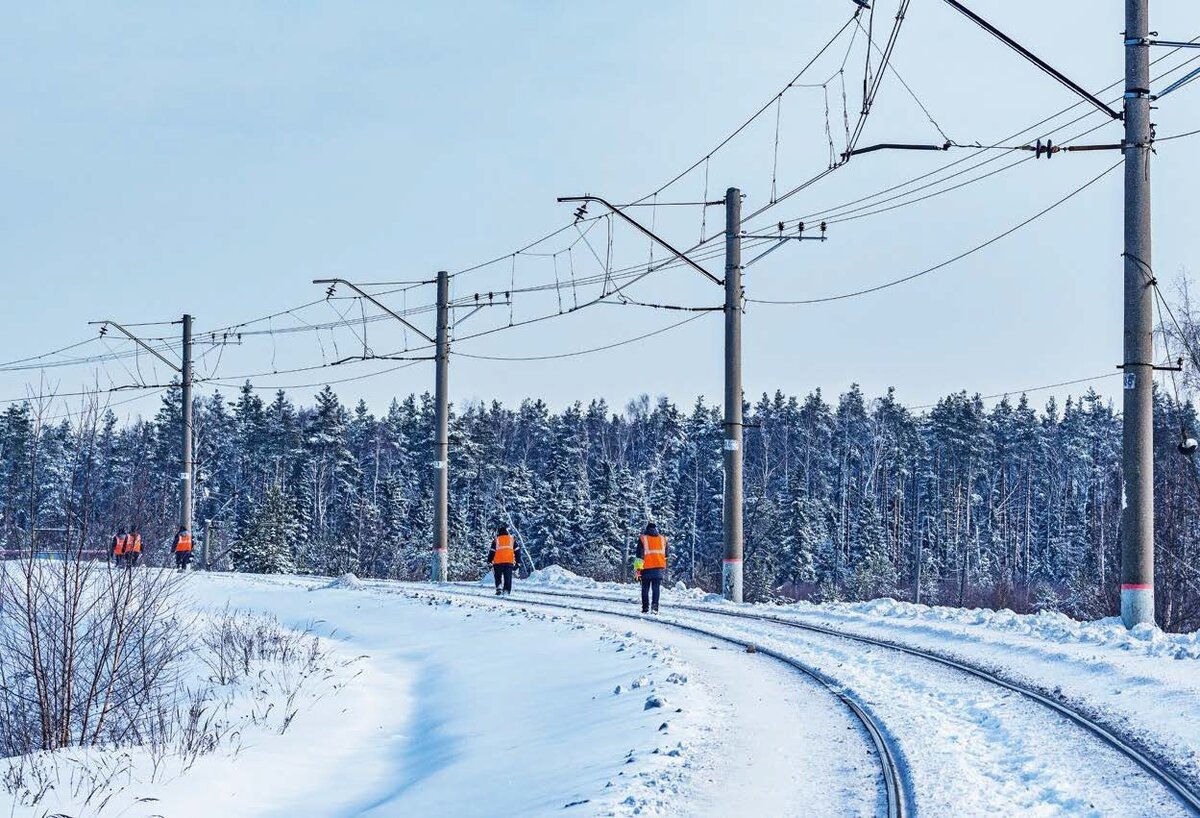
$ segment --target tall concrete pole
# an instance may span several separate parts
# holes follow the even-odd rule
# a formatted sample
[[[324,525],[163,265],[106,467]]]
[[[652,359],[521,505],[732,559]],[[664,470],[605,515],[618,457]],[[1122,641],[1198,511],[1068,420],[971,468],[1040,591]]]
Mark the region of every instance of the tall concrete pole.
[[[437,302],[435,400],[435,425],[433,446],[434,466],[434,528],[431,581],[445,583],[448,578],[448,436],[449,411],[448,388],[449,339],[449,281],[447,272],[439,271],[437,275]]]
[[[180,480],[181,492],[180,525],[190,532],[192,528],[192,509],[194,479],[193,468],[192,353],[192,316],[185,314],[182,319],[182,366],[180,371],[182,394],[182,451]]]
[[[725,395],[723,454],[724,458],[722,595],[727,599],[740,603],[743,598],[743,449],[741,318],[742,313],[741,200],[739,188],[729,188],[726,193],[726,240],[725,289]]]
[[[1151,145],[1149,51],[1149,0],[1126,0],[1126,29],[1125,33],[1126,89],[1124,96],[1125,148],[1124,314],[1123,477],[1121,596],[1121,616],[1126,627],[1155,622],[1154,575],[1153,466],[1153,314],[1151,249],[1150,168]]]

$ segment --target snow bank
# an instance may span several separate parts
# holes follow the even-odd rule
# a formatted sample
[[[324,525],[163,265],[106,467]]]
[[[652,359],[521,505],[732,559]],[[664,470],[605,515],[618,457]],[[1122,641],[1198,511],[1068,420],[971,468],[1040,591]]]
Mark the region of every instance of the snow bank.
[[[1059,613],[1018,614],[1014,611],[922,605],[885,598],[851,603],[824,603],[798,602],[782,606],[771,604],[743,606],[757,610],[768,609],[774,614],[833,617],[849,622],[889,621],[907,628],[924,627],[944,632],[947,628],[968,633],[974,629],[1034,639],[1053,644],[1075,644],[1101,646],[1148,656],[1184,660],[1200,660],[1200,631],[1187,634],[1170,634],[1151,626],[1141,626],[1128,631],[1117,617],[1082,622]],[[631,592],[631,584],[598,581],[578,575],[556,564],[532,573],[523,583],[535,588],[596,591],[624,598]],[[718,594],[687,586],[681,579],[664,592],[665,599],[678,604],[735,605]],[[492,580],[490,572],[480,583],[491,586]]]
[[[170,795],[190,795],[196,811],[163,808],[164,800],[122,818],[148,818],[151,808],[171,818],[236,815],[246,818],[325,818],[332,815],[559,815],[674,816],[693,787],[698,748],[704,748],[711,717],[707,690],[695,671],[656,641],[567,615],[525,609],[487,595],[464,601],[425,587],[311,579],[211,575],[194,577],[191,589],[198,602],[266,610],[288,623],[313,623],[319,633],[338,635],[337,646],[353,656],[366,655],[346,692],[320,701],[321,713],[304,712],[268,756],[264,737],[235,760],[213,757],[212,778],[186,775]],[[581,579],[553,567],[540,573],[534,582],[569,583]],[[669,685],[664,707],[644,710],[646,697]],[[634,695],[613,695],[616,688],[633,690],[635,680],[640,684]],[[392,675],[398,677],[391,693],[384,685]]]
[[[598,589],[602,584],[593,579],[578,575],[558,565],[551,565],[534,572],[523,581],[525,585],[551,588],[588,589]]]
[[[947,626],[985,629],[990,631],[1038,639],[1049,643],[1066,644],[1070,643],[1100,646],[1153,656],[1182,660],[1200,660],[1200,631],[1184,634],[1171,634],[1149,625],[1142,625],[1128,631],[1117,617],[1090,621],[1079,621],[1060,613],[1044,612],[1033,614],[1018,614],[1010,610],[966,609],[923,605],[884,598],[854,603],[830,603],[819,605],[804,603],[786,606],[785,611],[831,614],[849,619],[868,618],[900,620],[909,625],[925,625],[942,628]]]
[[[350,589],[354,590],[361,589],[365,587],[362,581],[353,573],[347,573],[339,577],[322,586],[321,589]]]

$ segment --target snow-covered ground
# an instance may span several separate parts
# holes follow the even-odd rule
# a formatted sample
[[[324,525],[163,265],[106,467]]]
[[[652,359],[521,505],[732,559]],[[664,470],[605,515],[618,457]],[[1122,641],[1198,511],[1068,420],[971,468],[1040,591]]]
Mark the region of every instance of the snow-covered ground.
[[[209,603],[266,609],[298,625],[309,622],[364,658],[363,665],[389,684],[383,695],[364,699],[352,687],[336,704],[337,716],[319,727],[328,736],[341,731],[343,719],[355,717],[373,725],[367,733],[357,733],[354,752],[330,759],[321,744],[295,744],[290,752],[331,773],[333,781],[286,776],[295,791],[284,805],[253,789],[237,792],[241,807],[231,814],[253,816],[410,815],[542,815],[572,809],[582,814],[652,808],[654,792],[640,783],[650,777],[664,793],[686,788],[690,773],[684,751],[700,740],[708,704],[703,685],[690,683],[690,671],[672,655],[639,638],[553,616],[411,594],[390,594],[363,589],[357,582],[215,576],[193,578],[192,593]],[[252,769],[257,762],[249,756],[243,762]]]
[[[1056,758],[1045,735],[1029,735],[1005,695],[989,700],[986,690],[964,697],[955,693],[955,675],[892,652],[868,649],[835,638],[793,634],[776,626],[742,623],[702,612],[733,609],[814,624],[923,649],[985,669],[1054,697],[1093,718],[1138,747],[1171,762],[1175,771],[1200,788],[1200,634],[1166,634],[1150,626],[1128,631],[1115,618],[1083,623],[1059,614],[1018,615],[1012,612],[923,606],[886,599],[860,603],[738,606],[679,583],[664,595],[664,606],[689,606],[692,610],[675,613],[687,621],[718,622],[765,643],[791,645],[798,656],[818,664],[833,662],[832,675],[892,708],[909,695],[911,707],[907,714],[889,713],[888,725],[899,728],[908,716],[941,716],[901,745],[917,773],[940,768],[942,775],[928,786],[945,788],[949,806],[964,785],[977,794],[985,782],[972,780],[995,773],[996,784],[1014,780],[1022,786],[1009,804],[1014,808],[1051,814],[1106,813],[1100,793],[1119,795],[1124,780],[1102,781],[1118,763],[1084,738],[1067,741]],[[550,592],[581,593],[629,601],[634,589],[614,583],[598,583],[555,568],[536,573],[523,587]],[[1132,798],[1128,814],[1166,814],[1179,805],[1155,799],[1156,787],[1146,786],[1150,795]],[[927,755],[966,753],[970,764],[939,764]],[[1126,763],[1119,769],[1138,782],[1145,777]],[[1063,725],[1063,735],[1075,735]]]
[[[732,815],[874,815],[878,804],[878,771],[866,740],[828,692],[771,659],[726,643],[609,615],[562,614],[490,599],[450,599],[414,587],[328,579],[196,574],[188,578],[186,590],[196,611],[266,611],[284,623],[319,634],[329,654],[327,678],[300,701],[285,731],[280,720],[245,725],[235,744],[199,758],[185,770],[156,767],[144,749],[103,754],[61,753],[54,759],[65,782],[72,769],[123,769],[108,786],[84,791],[65,783],[35,808],[22,809],[0,796],[0,814],[36,817],[48,814],[183,818],[221,816],[343,816]],[[252,684],[242,691],[244,704],[262,711],[285,706],[275,690]]]
[[[920,815],[1183,815],[1158,783],[1110,748],[1021,696],[918,658],[795,629],[719,616],[730,604],[681,586],[665,592],[662,618],[629,618],[633,587],[595,582],[552,568],[519,582],[513,598],[496,600],[487,586],[461,585],[441,591],[422,585],[310,578],[193,575],[186,585],[197,610],[239,609],[268,612],[294,628],[313,628],[329,653],[325,677],[303,697],[286,729],[268,719],[247,729],[236,750],[203,755],[185,772],[166,770],[150,781],[147,756],[132,750],[134,771],[114,782],[104,808],[62,796],[52,806],[67,815],[176,816],[607,815],[875,815],[881,807],[879,767],[862,729],[826,689],[779,662],[741,647],[754,643],[819,667],[855,694],[884,724],[904,764]],[[1149,629],[1128,633],[1116,622],[1079,623],[1057,615],[944,609],[880,600],[872,603],[735,607],[926,648],[1030,684],[1097,717],[1200,781],[1200,646],[1195,635],[1168,635]],[[607,597],[596,612],[574,613],[538,606],[539,591]],[[112,759],[63,754],[59,769],[101,768]],[[243,690],[247,706],[268,707],[274,692]],[[737,644],[671,627],[672,622],[703,626]],[[40,816],[44,811],[11,810],[0,796],[0,814]]]

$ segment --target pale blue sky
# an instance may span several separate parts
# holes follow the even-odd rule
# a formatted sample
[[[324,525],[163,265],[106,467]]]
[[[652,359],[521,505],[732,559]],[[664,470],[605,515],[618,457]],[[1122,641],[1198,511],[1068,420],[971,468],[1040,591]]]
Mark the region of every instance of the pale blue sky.
[[[0,262],[8,307],[0,332],[0,361],[33,355],[89,337],[88,320],[158,321],[193,312],[198,333],[303,303],[321,294],[310,279],[337,276],[369,281],[421,278],[504,254],[569,220],[555,196],[588,191],[622,202],[646,193],[694,161],[780,88],[851,13],[851,0],[738,4],[669,1],[656,3],[9,4],[0,33]],[[894,384],[902,401],[920,405],[960,388],[985,394],[1113,371],[1120,358],[1121,174],[1116,171],[1036,224],[947,269],[883,293],[838,303],[799,307],[751,305],[745,318],[745,380],[748,396],[775,390],[835,394],[857,380],[872,396]],[[746,273],[749,297],[812,297],[868,286],[941,262],[1030,216],[1118,160],[1117,153],[1099,152],[1032,162],[928,202],[831,227],[828,243],[785,247]],[[917,0],[901,33],[894,64],[952,139],[989,143],[1073,103],[1075,98],[939,1]],[[581,359],[503,364],[456,358],[451,375],[454,399],[543,397],[555,404],[601,396],[619,405],[643,391],[689,403],[698,393],[720,400],[720,317],[712,315],[654,339]],[[1093,0],[978,2],[971,6],[1092,90],[1122,75],[1122,2]],[[605,344],[671,324],[685,316],[631,307],[599,306],[573,315],[458,345],[462,352],[501,355],[551,354]],[[1200,140],[1162,142],[1154,163],[1155,266],[1164,285],[1197,256],[1200,240],[1193,218]],[[873,192],[967,154],[868,154],[767,213],[760,223],[803,215]],[[299,333],[209,352],[199,370],[222,376],[307,365],[354,353],[355,335],[347,330],[333,337]],[[827,164],[823,91],[795,88],[781,107],[778,185],[785,190]],[[770,196],[775,120],[769,113],[709,163],[709,196],[739,184],[749,213]],[[942,140],[900,85],[888,77],[861,142]],[[341,395],[383,408],[392,395],[432,387],[432,367],[421,363],[393,374],[336,386]],[[647,300],[717,305],[721,293],[692,270],[663,271],[631,294]],[[62,392],[90,382],[126,384],[138,362],[147,381],[161,376],[144,360],[51,371]],[[1160,136],[1200,128],[1200,82],[1164,100],[1155,118]],[[1200,35],[1193,0],[1156,0],[1151,26],[1168,39]],[[659,208],[655,226],[683,247],[700,235],[697,210]],[[455,295],[508,287],[513,271],[507,262],[456,279]],[[374,363],[257,380],[260,384],[297,384],[350,377],[386,367]],[[622,228],[614,232],[614,259],[621,266],[647,261],[647,245]],[[517,286],[554,279],[549,258],[519,257]],[[400,331],[378,322],[369,326],[369,344],[378,353],[401,347]],[[554,291],[513,304],[516,321],[556,308]],[[703,173],[693,173],[663,196],[692,201],[703,194]],[[3,398],[20,396],[37,372],[0,373]],[[498,308],[463,325],[462,334],[508,322],[507,309]],[[843,139],[840,81],[829,85],[834,141]],[[855,55],[845,71],[853,118],[863,61]],[[432,288],[388,297],[396,308],[428,303]],[[1085,141],[1116,142],[1121,126],[1109,123]],[[581,276],[597,270],[581,243],[574,258]],[[832,56],[805,80],[825,80],[841,60]],[[322,305],[301,314],[309,322],[336,317]],[[154,411],[153,396],[121,411]],[[885,37],[890,18],[881,12],[876,36]],[[298,326],[285,318],[258,329]],[[1116,395],[1115,379],[1096,386]],[[723,215],[711,209],[709,233]],[[1101,123],[1095,114],[1073,130]]]

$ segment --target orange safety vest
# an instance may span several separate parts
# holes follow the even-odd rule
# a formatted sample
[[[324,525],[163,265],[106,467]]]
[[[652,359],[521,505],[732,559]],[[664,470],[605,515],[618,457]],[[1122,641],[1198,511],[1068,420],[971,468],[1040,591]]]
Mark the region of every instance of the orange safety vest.
[[[174,550],[177,552],[190,552],[192,549],[192,536],[190,532],[186,532],[178,535],[178,541]]]
[[[508,564],[515,564],[514,536],[510,534],[506,535],[500,535],[495,538],[493,564],[499,565]]]
[[[123,556],[126,550],[128,538],[125,536],[118,536],[115,538],[114,555],[119,556]]]
[[[663,569],[667,568],[666,557],[666,550],[667,542],[665,537],[661,535],[642,535],[640,539],[643,547],[643,569]]]
[[[127,540],[126,550],[132,553],[141,553],[142,549],[142,539],[140,534],[133,534],[128,537]]]

